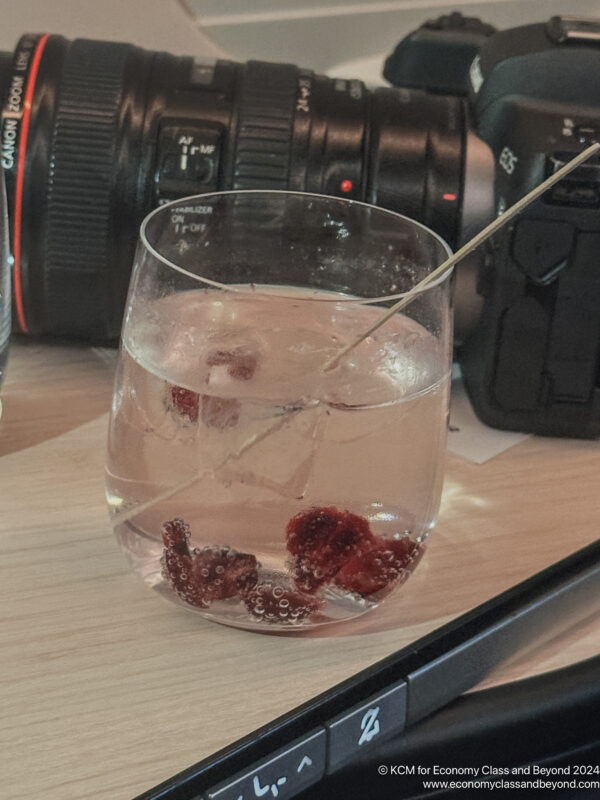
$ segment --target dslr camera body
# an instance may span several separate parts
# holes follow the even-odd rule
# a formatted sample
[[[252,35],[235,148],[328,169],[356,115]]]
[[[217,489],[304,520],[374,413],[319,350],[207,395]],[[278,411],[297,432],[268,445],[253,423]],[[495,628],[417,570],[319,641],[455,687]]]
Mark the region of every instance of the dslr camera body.
[[[342,196],[380,205],[423,222],[457,247],[593,140],[600,129],[600,22],[565,17],[502,32],[454,13],[428,23],[405,39],[386,63],[385,75],[397,86],[368,90],[360,81],[329,78],[288,64],[212,62],[148,51],[128,44],[66,39],[58,35],[26,34],[12,53],[0,53],[0,95],[3,99],[0,145],[7,190],[13,260],[13,319],[19,332],[106,342],[118,338],[139,224],[152,207],[179,197],[226,189],[289,189]],[[456,279],[457,356],[478,417],[494,427],[589,439],[600,436],[600,161],[590,160],[500,231],[478,255],[458,267]]]
[[[525,210],[516,221],[504,227],[484,248],[475,278],[476,314],[457,352],[470,398],[479,417],[494,427],[563,436],[598,437],[600,429],[600,162],[590,160]],[[497,33],[475,20],[452,15],[427,24],[400,44],[385,66],[388,79],[432,92],[466,94],[475,131],[492,149],[494,160],[494,211],[499,215],[600,135],[600,22],[567,17]],[[447,63],[455,64],[455,73],[447,71]]]

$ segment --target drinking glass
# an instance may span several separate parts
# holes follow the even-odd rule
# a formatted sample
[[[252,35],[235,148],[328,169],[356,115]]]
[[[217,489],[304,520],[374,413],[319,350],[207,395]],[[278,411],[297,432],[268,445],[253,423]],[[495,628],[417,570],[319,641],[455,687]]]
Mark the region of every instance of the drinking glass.
[[[158,593],[211,620],[242,628],[271,631],[308,628],[355,617],[374,608],[407,579],[421,559],[438,512],[444,467],[452,344],[450,272],[420,291],[408,305],[331,366],[333,357],[450,254],[445,242],[424,226],[390,211],[348,200],[294,192],[232,191],[181,199],[154,210],[142,224],[124,320],[108,442],[107,493],[114,532],[135,573]]]

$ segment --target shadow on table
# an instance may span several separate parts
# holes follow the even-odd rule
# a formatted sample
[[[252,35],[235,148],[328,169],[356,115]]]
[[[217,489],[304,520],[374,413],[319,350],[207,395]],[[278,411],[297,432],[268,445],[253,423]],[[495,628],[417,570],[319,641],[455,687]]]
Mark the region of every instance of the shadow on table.
[[[117,353],[116,349],[92,348],[88,346],[56,341],[42,341],[21,337],[14,337],[10,350],[5,382],[2,388],[2,417],[0,421],[0,456],[20,451],[61,435],[107,413],[110,408],[114,370]]]

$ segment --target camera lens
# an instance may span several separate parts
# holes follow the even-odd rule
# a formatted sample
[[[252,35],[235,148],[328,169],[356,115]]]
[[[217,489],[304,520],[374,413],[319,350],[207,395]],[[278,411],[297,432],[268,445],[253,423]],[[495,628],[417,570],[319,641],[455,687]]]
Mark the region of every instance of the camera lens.
[[[467,130],[463,100],[398,89],[367,90],[360,81],[332,79],[287,64],[210,62],[145,50],[128,44],[66,39],[55,35],[23,35],[13,55],[0,54],[0,90],[4,98],[1,133],[2,163],[6,176],[13,257],[14,323],[24,333],[70,336],[102,342],[118,337],[139,223],[154,206],[180,197],[223,189],[288,189],[341,196],[370,202],[424,221],[452,244],[460,239]]]
[[[465,136],[465,102],[455,97],[431,95],[421,91],[402,89],[375,89],[372,100],[367,186],[367,199],[371,202],[402,213],[426,224],[454,245],[459,237],[462,193],[463,160]]]
[[[127,45],[79,40],[72,43],[59,36],[27,36],[21,38],[13,56],[5,91],[2,125],[2,160],[6,176],[14,262],[13,269],[14,322],[25,333],[70,335],[99,341],[116,337],[119,328],[137,224],[143,215],[145,187],[140,186],[147,82],[152,58],[142,50]]]

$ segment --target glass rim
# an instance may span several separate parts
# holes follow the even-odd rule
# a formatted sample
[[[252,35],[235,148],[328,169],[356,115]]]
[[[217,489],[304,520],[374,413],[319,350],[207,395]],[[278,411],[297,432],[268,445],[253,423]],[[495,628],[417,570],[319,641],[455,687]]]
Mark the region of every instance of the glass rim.
[[[453,251],[443,237],[424,224],[403,214],[362,201],[324,194],[282,189],[231,189],[181,197],[160,205],[145,216],[140,225],[139,234],[139,243],[155,258],[166,266],[196,281],[221,290],[241,294],[251,293],[254,297],[263,295],[271,299],[317,300],[321,302],[354,302],[368,304],[400,299],[410,294],[422,294],[443,283],[454,270],[454,265],[450,266],[436,279],[416,291],[414,287],[406,291],[373,297],[346,296],[335,293],[325,293],[317,289],[302,296],[293,293],[294,286],[288,295],[285,291],[278,291],[276,295],[251,285],[229,284],[213,280],[191,272],[160,253],[149,241],[146,231],[153,218],[165,210],[181,204],[235,195],[273,195],[294,196],[305,199],[331,202],[340,202],[346,205],[352,205],[374,210],[378,214],[400,220],[422,230],[430,237],[440,244],[448,259],[453,255]],[[431,268],[431,273],[441,265],[443,261]]]

